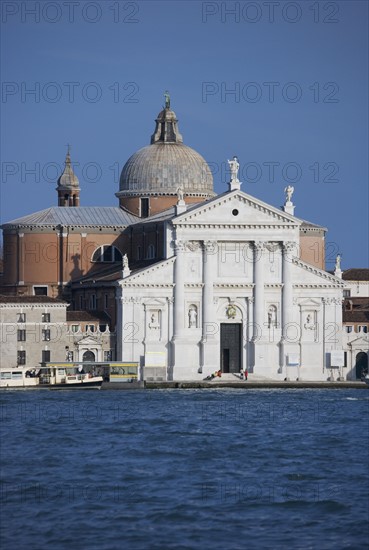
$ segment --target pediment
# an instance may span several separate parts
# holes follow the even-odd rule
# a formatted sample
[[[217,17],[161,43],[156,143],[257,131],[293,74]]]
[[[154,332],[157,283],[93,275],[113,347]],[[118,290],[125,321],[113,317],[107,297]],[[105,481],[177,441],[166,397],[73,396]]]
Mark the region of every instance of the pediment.
[[[90,346],[99,344],[98,343],[98,339],[90,336],[87,336],[78,341],[77,344],[78,346],[83,345]]]
[[[369,347],[369,337],[367,336],[360,336],[354,340],[351,341],[346,345],[351,346],[357,347],[359,346],[365,348]]]
[[[173,225],[203,224],[232,225],[275,225],[300,226],[302,222],[293,216],[288,214],[241,191],[232,191],[205,202],[187,211],[173,219]]]
[[[322,302],[315,299],[309,298],[307,298],[307,299],[299,301],[299,305],[302,307],[313,307],[315,308],[320,307],[321,303]]]
[[[154,286],[159,284],[161,286],[172,285],[173,275],[173,264],[176,258],[173,257],[156,263],[146,268],[141,269],[125,278],[120,280],[119,283],[122,287],[132,286],[145,284],[146,287]]]

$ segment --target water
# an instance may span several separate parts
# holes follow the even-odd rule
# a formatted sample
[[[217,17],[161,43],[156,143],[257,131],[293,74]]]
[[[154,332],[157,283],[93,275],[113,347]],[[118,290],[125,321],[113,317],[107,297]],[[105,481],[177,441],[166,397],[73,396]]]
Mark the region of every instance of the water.
[[[100,391],[18,391],[2,393],[1,426],[1,549],[139,550],[194,549],[230,550],[245,549],[367,549],[369,544],[368,519],[369,393],[365,390],[215,390]]]

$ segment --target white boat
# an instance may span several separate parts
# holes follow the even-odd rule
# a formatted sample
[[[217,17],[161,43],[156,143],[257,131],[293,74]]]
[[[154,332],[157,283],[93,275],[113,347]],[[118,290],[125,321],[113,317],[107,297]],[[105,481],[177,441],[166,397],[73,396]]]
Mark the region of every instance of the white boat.
[[[10,389],[17,388],[34,388],[67,389],[78,388],[76,389],[100,388],[103,381],[103,376],[97,376],[92,372],[84,372],[73,366],[65,365],[59,365],[57,366],[50,366],[32,369],[20,367],[10,368],[0,368],[0,388]]]

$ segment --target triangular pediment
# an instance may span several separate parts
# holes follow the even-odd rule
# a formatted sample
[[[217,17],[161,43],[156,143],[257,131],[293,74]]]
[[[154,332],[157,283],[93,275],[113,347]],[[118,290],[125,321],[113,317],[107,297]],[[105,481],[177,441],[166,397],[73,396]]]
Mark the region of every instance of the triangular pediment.
[[[119,283],[122,287],[145,284],[146,287],[158,284],[162,286],[170,285],[173,278],[173,264],[176,258],[173,257],[156,263],[148,267],[141,269],[125,278],[120,280]]]
[[[360,336],[354,340],[350,341],[347,345],[349,346],[367,348],[369,347],[369,337],[367,336]]]
[[[77,344],[78,346],[83,345],[90,346],[98,344],[98,339],[90,336],[86,336],[77,342]]]
[[[293,216],[290,215],[241,191],[232,191],[221,195],[187,210],[187,211],[173,219],[173,225],[201,224],[234,225],[270,225],[281,224],[289,226],[300,226],[302,222]]]

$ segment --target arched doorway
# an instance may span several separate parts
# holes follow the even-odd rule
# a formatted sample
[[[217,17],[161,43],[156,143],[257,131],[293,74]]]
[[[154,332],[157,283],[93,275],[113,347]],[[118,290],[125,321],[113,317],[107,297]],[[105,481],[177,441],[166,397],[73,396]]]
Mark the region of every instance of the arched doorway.
[[[368,354],[364,352],[359,352],[356,356],[356,362],[355,366],[356,372],[356,379],[360,379],[367,374],[368,374]]]
[[[89,350],[84,352],[82,359],[83,362],[94,362],[95,360],[95,354],[91,351]]]

